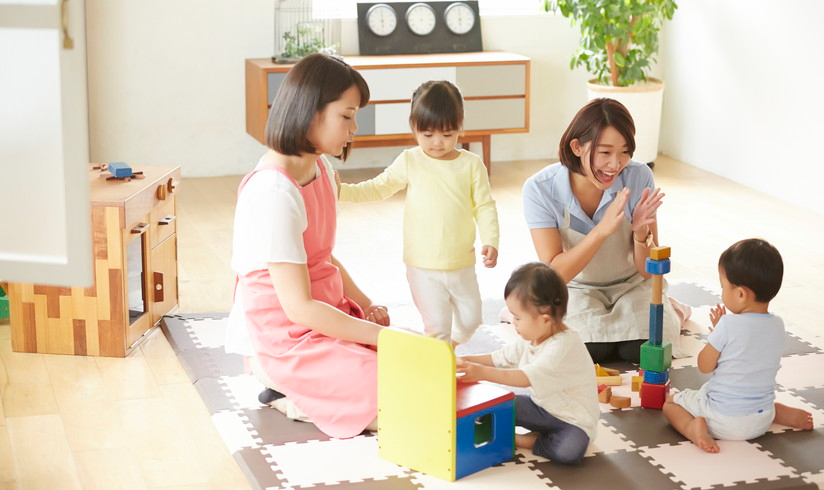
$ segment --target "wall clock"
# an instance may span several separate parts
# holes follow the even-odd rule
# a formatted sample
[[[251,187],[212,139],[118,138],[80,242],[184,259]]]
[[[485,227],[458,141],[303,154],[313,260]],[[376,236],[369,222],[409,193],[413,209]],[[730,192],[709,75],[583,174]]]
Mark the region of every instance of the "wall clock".
[[[361,55],[415,54],[483,51],[482,47],[478,1],[462,1],[390,2],[368,3],[358,3],[358,20],[359,50]]]
[[[396,11],[390,6],[384,3],[380,3],[374,5],[368,9],[365,15],[366,24],[370,32],[378,36],[382,37],[390,35],[396,28],[398,19]]]

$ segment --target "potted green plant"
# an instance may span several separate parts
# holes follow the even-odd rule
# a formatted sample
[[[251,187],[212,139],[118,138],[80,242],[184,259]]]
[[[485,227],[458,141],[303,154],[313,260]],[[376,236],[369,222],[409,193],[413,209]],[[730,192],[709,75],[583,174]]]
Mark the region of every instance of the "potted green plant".
[[[645,163],[652,162],[657,155],[658,137],[664,85],[662,81],[646,76],[651,64],[655,59],[659,45],[659,32],[664,22],[672,19],[677,6],[674,0],[541,0],[544,11],[553,11],[571,19],[573,24],[579,27],[581,37],[579,47],[574,54],[570,63],[571,68],[582,66],[596,78],[588,82],[589,97],[609,97],[617,99],[627,106],[636,121],[636,150],[634,158]]]

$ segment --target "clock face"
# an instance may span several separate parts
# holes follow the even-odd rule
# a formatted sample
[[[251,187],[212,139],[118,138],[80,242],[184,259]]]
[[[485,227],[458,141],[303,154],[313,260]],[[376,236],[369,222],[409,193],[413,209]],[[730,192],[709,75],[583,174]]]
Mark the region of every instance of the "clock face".
[[[455,34],[460,35],[468,33],[474,26],[476,19],[475,13],[470,6],[462,2],[456,2],[449,5],[444,12],[444,17],[445,23],[449,30]]]
[[[366,15],[367,25],[371,32],[379,36],[387,36],[394,32],[397,25],[397,15],[394,9],[390,6],[386,4],[376,4],[369,9]]]
[[[406,22],[412,32],[420,36],[425,36],[429,34],[434,30],[436,23],[436,17],[434,9],[430,5],[423,3],[416,3],[409,7],[406,13]]]

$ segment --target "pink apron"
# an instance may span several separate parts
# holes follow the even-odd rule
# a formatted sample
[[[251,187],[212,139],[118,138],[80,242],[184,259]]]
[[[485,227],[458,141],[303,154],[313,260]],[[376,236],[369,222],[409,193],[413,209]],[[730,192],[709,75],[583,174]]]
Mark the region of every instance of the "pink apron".
[[[377,358],[375,350],[363,345],[326,336],[290,321],[279,303],[268,270],[258,270],[239,277],[246,318],[253,346],[264,370],[276,387],[313,421],[319,429],[332,437],[345,438],[359,435],[377,416]],[[342,278],[339,269],[330,262],[336,231],[336,199],[324,165],[319,160],[320,175],[303,188],[282,168],[272,164],[261,164],[240,183],[239,193],[255,172],[263,170],[275,170],[286,176],[300,191],[304,202],[308,225],[303,234],[312,298],[329,304],[352,316],[363,318],[363,313],[359,306],[344,295]]]

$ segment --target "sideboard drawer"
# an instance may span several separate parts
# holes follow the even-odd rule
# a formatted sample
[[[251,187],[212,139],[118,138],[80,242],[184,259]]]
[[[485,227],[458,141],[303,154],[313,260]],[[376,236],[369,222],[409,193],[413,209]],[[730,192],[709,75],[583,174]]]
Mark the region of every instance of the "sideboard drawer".
[[[369,86],[370,92],[370,102],[401,100],[411,100],[413,92],[424,82],[432,80],[446,80],[456,83],[456,67],[416,67],[414,68],[370,69],[364,69],[358,70]]]
[[[525,95],[526,85],[526,64],[511,65],[462,66],[457,69],[457,84],[460,88],[465,98],[478,97],[521,96]]]

